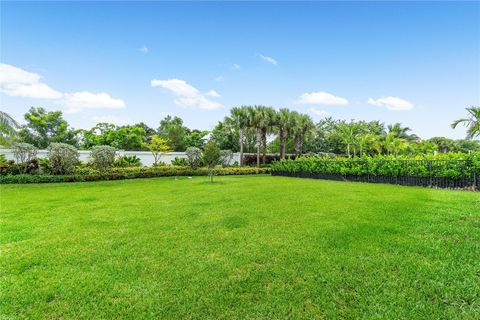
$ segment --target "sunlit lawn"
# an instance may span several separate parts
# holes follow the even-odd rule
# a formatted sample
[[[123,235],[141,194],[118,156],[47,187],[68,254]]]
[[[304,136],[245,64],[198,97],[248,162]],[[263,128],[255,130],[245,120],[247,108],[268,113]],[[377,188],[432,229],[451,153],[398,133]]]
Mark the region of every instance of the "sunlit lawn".
[[[65,184],[1,186],[0,236],[1,244],[0,285],[0,319],[32,318],[95,319],[153,318],[160,319],[247,319],[356,318],[381,319],[472,319],[480,317],[480,193],[358,183],[350,183],[269,176],[217,177],[215,184],[208,184],[205,177],[174,179],[170,178]]]

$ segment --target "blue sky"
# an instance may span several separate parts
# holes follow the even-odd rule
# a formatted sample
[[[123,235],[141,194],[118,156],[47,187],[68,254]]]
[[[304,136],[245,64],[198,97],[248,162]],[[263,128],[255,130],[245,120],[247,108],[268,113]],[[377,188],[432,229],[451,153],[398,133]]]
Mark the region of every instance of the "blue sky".
[[[480,104],[480,2],[294,2],[233,2],[174,3],[152,2],[47,2],[43,3],[1,2],[1,109],[20,119],[30,106],[42,106],[50,110],[64,110],[66,119],[76,128],[89,128],[99,121],[108,120],[121,124],[144,121],[155,128],[166,114],[181,116],[189,127],[210,129],[229,112],[229,108],[246,104],[262,104],[293,109],[310,114],[315,121],[327,115],[341,119],[381,120],[386,123],[402,122],[424,138],[441,135],[454,138],[463,138],[464,130],[452,130],[449,126],[452,120],[464,116],[466,106]]]

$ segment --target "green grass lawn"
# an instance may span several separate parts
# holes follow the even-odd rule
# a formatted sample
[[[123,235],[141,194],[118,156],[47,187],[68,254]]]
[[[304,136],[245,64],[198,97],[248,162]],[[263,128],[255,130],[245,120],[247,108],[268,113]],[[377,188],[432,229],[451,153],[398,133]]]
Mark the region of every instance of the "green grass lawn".
[[[359,319],[480,319],[480,194],[472,192],[265,176],[216,177],[216,183],[208,184],[205,177],[173,179],[169,178],[62,184],[1,186],[0,236],[1,246],[0,281],[0,319],[32,318],[97,319],[193,318],[198,319],[327,319],[336,318]]]

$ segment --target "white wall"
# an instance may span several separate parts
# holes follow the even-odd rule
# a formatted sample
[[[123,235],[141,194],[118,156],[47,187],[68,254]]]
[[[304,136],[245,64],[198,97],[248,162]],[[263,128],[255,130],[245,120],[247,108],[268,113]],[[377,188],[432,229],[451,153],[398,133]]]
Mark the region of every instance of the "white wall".
[[[121,150],[117,152],[118,156],[123,155],[129,156],[136,155],[141,161],[143,166],[150,166],[153,164],[154,160],[152,153],[145,151],[123,151]],[[186,158],[185,152],[171,152],[165,155],[162,155],[159,161],[166,162],[164,163],[169,164],[177,157],[182,158]],[[0,148],[0,154],[5,154],[7,160],[16,160],[11,149],[6,149]],[[83,162],[87,162],[91,159],[89,157],[90,151],[88,150],[79,150],[80,160]],[[47,158],[47,150],[38,150],[37,158]],[[240,158],[238,153],[234,153],[233,158],[230,164],[237,162],[239,162],[239,158]]]

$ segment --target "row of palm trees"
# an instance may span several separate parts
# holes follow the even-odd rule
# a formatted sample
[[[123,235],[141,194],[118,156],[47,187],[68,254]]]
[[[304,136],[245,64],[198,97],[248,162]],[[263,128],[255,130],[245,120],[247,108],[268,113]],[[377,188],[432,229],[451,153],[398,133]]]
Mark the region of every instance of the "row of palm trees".
[[[260,154],[263,153],[263,163],[265,163],[267,146],[267,136],[270,134],[277,134],[279,139],[281,158],[285,158],[286,152],[286,144],[289,137],[293,137],[295,151],[297,154],[301,153],[303,143],[310,134],[315,126],[311,118],[307,115],[296,112],[282,107],[278,112],[271,107],[256,105],[258,106],[245,106],[232,108],[230,112],[230,117],[227,117],[227,121],[231,123],[239,132],[240,160],[240,165],[243,165],[244,141],[245,131],[249,129],[255,130],[257,147],[257,166],[260,166]]]
[[[280,150],[280,158],[286,158],[286,145],[289,138],[293,139],[295,154],[301,154],[303,142],[312,136],[315,126],[311,118],[307,115],[283,108],[277,111],[271,107],[261,106],[242,106],[231,109],[230,116],[226,119],[239,131],[239,141],[241,165],[243,165],[244,139],[246,130],[254,130],[256,134],[257,167],[260,163],[260,156],[263,152],[263,163],[265,163],[267,144],[267,135],[274,134],[278,135]],[[340,139],[346,147],[347,156],[363,155],[367,150],[380,152],[383,150],[390,154],[397,154],[402,150],[412,146],[419,141],[419,137],[408,132],[412,130],[398,123],[388,126],[385,134],[368,132],[359,122],[340,122],[337,129]],[[471,117],[457,120],[452,123],[453,128],[460,124],[465,124],[467,128],[467,139],[472,139],[480,136],[480,107],[468,107],[467,111]]]

